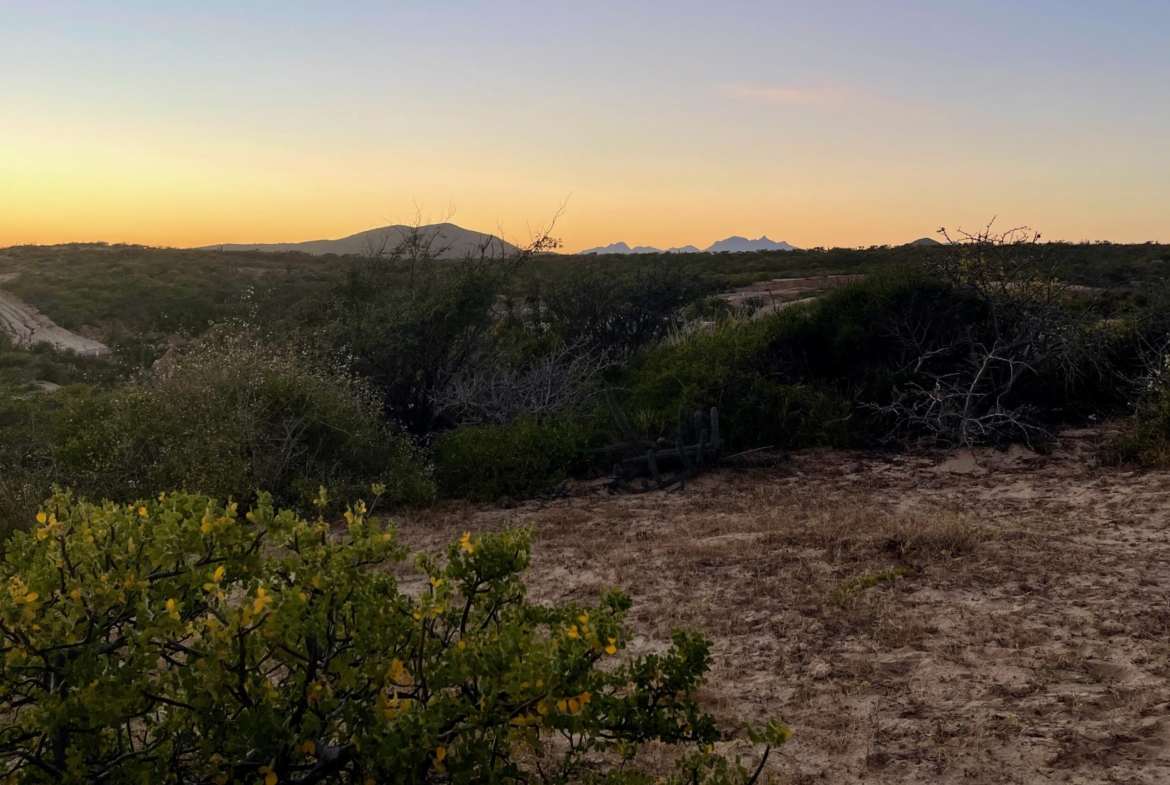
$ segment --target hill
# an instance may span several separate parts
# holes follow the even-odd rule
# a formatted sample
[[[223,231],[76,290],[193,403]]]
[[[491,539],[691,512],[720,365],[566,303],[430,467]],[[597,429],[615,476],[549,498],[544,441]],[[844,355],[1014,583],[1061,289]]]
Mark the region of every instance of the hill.
[[[737,236],[733,236],[717,242],[705,250],[709,253],[731,252],[733,253],[763,251],[789,251],[796,250],[795,247],[783,241],[775,242],[764,236],[754,240]]]
[[[733,236],[716,242],[704,250],[692,245],[672,248],[665,250],[649,246],[630,247],[626,242],[618,242],[581,251],[579,255],[618,255],[680,253],[712,253],[731,252],[735,253],[769,251],[788,251],[799,250],[786,242],[775,242],[764,236],[754,240],[737,236]]]
[[[609,245],[585,250],[581,252],[582,255],[591,254],[603,255],[614,254],[644,254],[648,253],[652,254],[663,253],[663,250],[649,246],[638,246],[632,248],[624,242],[617,242]]]
[[[355,255],[371,257],[385,255],[415,233],[434,250],[439,250],[438,258],[457,258],[476,253],[481,246],[486,247],[490,255],[504,255],[516,251],[515,246],[492,235],[462,228],[452,224],[434,224],[418,227],[392,225],[369,230],[335,240],[319,240],[291,243],[221,244],[203,247],[198,250],[232,251],[299,252],[314,255]]]

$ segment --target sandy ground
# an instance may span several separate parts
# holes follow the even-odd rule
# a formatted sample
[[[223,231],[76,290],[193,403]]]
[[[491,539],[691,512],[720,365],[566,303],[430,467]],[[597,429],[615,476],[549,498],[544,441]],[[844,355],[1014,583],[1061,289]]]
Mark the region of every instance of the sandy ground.
[[[29,346],[42,342],[50,343],[59,350],[71,350],[82,355],[100,355],[109,354],[110,350],[107,346],[97,341],[80,336],[57,325],[31,306],[23,302],[10,293],[0,290],[0,330],[12,337],[15,343],[20,346]]]
[[[535,526],[534,563],[527,580],[535,597],[544,601],[591,600],[603,586],[619,585],[633,596],[634,652],[662,649],[673,627],[703,628],[713,639],[716,664],[703,695],[707,708],[728,720],[784,717],[796,736],[768,766],[775,782],[1072,782],[1170,783],[1170,520],[1170,473],[1098,468],[1099,431],[1065,433],[1061,448],[1045,458],[1018,448],[944,456],[834,452],[801,454],[771,470],[725,471],[699,479],[680,493],[613,497],[597,486],[576,488],[572,498],[505,509],[468,507],[429,511],[398,521],[404,539],[414,547],[436,547],[465,531],[493,528],[508,520]],[[751,753],[739,741],[727,748]]]
[[[826,275],[813,277],[777,279],[758,282],[717,296],[735,306],[752,300],[760,305],[752,316],[758,317],[781,310],[797,303],[812,300],[819,293],[860,280],[864,276],[856,275]]]

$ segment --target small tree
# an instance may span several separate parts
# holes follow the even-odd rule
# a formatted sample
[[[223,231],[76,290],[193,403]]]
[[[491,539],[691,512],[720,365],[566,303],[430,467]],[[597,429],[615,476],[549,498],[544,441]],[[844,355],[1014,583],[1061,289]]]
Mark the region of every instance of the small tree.
[[[422,591],[403,593],[391,568],[406,556],[393,534],[368,517],[362,503],[349,510],[344,535],[273,508],[268,497],[244,517],[204,496],[175,494],[130,506],[88,504],[61,492],[47,502],[32,532],[14,534],[2,572],[7,589],[0,597],[0,769],[17,782],[294,783],[644,782],[636,759],[641,744],[652,739],[695,750],[680,759],[677,781],[748,782],[760,776],[711,753],[719,730],[694,700],[710,661],[709,644],[698,634],[678,632],[665,654],[622,659],[629,598],[612,590],[593,605],[539,606],[528,601],[520,573],[529,563],[529,532],[515,528],[477,538],[467,533],[441,557],[422,555],[415,562],[426,578]],[[782,744],[789,732],[774,723],[754,740]]]
[[[1094,307],[1072,303],[1080,291],[1058,277],[1059,262],[1037,234],[1023,228],[995,234],[989,227],[975,234],[962,233],[955,241],[941,229],[949,248],[927,257],[926,275],[948,286],[962,299],[957,304],[966,314],[928,309],[911,313],[887,325],[887,340],[905,359],[904,369],[915,380],[898,388],[890,405],[872,407],[895,423],[891,437],[918,438],[947,447],[1013,441],[1050,441],[1053,437],[1031,408],[1016,397],[1022,381],[1047,367],[1056,368],[1069,385],[1095,360],[1092,325],[1099,317]]]

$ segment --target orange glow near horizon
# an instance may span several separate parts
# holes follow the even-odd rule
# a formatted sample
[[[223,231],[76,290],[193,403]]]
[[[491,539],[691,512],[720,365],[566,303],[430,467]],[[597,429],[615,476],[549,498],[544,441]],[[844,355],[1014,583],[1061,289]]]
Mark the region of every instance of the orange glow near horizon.
[[[503,4],[507,13],[457,1],[451,7],[299,3],[277,14],[212,0],[144,11],[141,3],[117,0],[100,9],[61,0],[12,8],[0,38],[0,245],[101,241],[177,247],[332,239],[390,223],[447,218],[457,225],[523,241],[567,204],[554,233],[569,252],[620,241],[633,245],[704,247],[731,235],[783,239],[799,247],[900,244],[947,228],[1028,225],[1054,240],[1170,241],[1170,151],[1164,131],[1170,122],[1170,10],[1145,3],[1121,21],[1091,8],[1038,0],[1019,12],[1036,22],[1028,36],[1002,26],[994,2],[947,9],[910,0],[758,4],[736,0],[718,13],[664,2],[568,4],[546,14],[519,13],[526,0]],[[485,39],[507,43],[483,57]]]

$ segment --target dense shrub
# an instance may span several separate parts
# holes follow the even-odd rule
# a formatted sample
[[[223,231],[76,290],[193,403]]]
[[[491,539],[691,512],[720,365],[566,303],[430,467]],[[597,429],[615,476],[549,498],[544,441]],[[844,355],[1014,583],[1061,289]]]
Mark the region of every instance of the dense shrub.
[[[547,291],[530,296],[526,310],[528,317],[537,323],[541,331],[550,331],[566,345],[583,345],[614,360],[626,361],[659,342],[666,336],[682,309],[709,292],[709,288],[697,276],[670,259],[654,265],[637,269],[632,274],[620,275],[595,267],[582,268],[565,281],[547,285]]]
[[[604,445],[605,435],[596,422],[575,417],[560,417],[541,420],[524,417],[503,426],[463,426],[439,435],[433,445],[436,482],[443,496],[481,501],[495,501],[505,497],[524,498],[545,492],[562,482],[573,473],[588,466],[581,449]]]
[[[873,419],[855,402],[889,399],[894,383],[905,376],[917,348],[893,337],[898,324],[923,322],[934,331],[956,330],[967,305],[944,286],[907,272],[868,279],[836,289],[811,303],[793,305],[777,313],[748,319],[725,319],[710,329],[692,329],[681,334],[676,340],[649,353],[626,376],[624,402],[633,420],[668,430],[677,419],[677,411],[718,405],[725,437],[732,448],[832,446],[871,439],[875,435]]]
[[[211,335],[172,359],[171,366],[114,389],[74,388],[15,404],[14,422],[3,440],[11,451],[18,443],[17,428],[36,431],[23,440],[31,451],[22,459],[27,470],[48,471],[47,479],[91,495],[125,501],[166,488],[181,488],[249,501],[259,489],[269,491],[283,504],[306,506],[324,481],[342,493],[355,494],[375,483],[387,485],[387,499],[395,503],[425,501],[432,493],[425,462],[404,435],[380,421],[378,403],[359,381],[340,369],[288,347],[272,348],[248,333]]]
[[[577,782],[641,783],[639,748],[651,740],[688,749],[672,782],[754,782],[748,771],[711,753],[720,731],[694,700],[711,660],[708,642],[698,634],[678,632],[664,653],[621,659],[629,634],[622,623],[631,601],[615,589],[590,606],[538,606],[527,600],[520,572],[529,564],[529,534],[515,528],[477,538],[468,533],[441,558],[424,554],[415,562],[428,579],[422,592],[401,593],[392,568],[406,554],[360,504],[348,512],[346,533],[331,537],[329,525],[275,512],[266,495],[246,517],[203,496],[176,494],[128,506],[87,504],[60,493],[47,502],[31,532],[15,534],[0,575],[9,590],[0,594],[0,763],[11,782],[316,783],[531,782]],[[789,731],[774,723],[752,739],[782,744]]]

